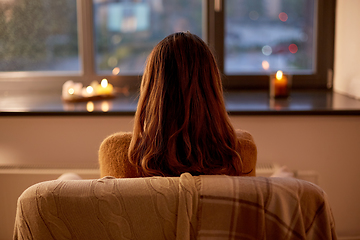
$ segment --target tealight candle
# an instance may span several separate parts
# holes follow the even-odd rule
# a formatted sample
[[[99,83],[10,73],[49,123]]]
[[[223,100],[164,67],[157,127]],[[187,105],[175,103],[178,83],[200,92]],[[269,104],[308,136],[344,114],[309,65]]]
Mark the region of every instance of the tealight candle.
[[[275,98],[285,98],[289,96],[289,88],[291,83],[290,80],[291,80],[290,77],[287,76],[283,74],[283,72],[279,70],[275,75],[270,77],[270,97]]]
[[[113,93],[113,86],[110,84],[109,84],[107,79],[103,79],[101,82],[101,84],[96,87],[96,91],[98,95],[112,95]]]
[[[82,83],[74,83],[73,81],[69,80],[63,84],[62,91],[62,98],[66,100],[68,99],[72,99],[77,97],[81,95],[82,87]]]
[[[68,91],[69,94],[72,95],[76,92],[75,91],[73,88],[69,88]]]
[[[82,96],[85,97],[90,97],[94,96],[94,90],[92,86],[87,86],[87,87],[82,89]]]

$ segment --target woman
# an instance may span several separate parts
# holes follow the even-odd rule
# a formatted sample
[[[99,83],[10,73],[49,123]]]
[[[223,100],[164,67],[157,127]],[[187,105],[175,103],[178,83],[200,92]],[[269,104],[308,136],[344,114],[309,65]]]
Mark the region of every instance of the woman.
[[[100,171],[102,176],[127,177],[166,176],[177,176],[187,171],[193,175],[208,175],[223,174],[235,176],[240,176],[244,175],[255,176],[255,169],[257,153],[255,144],[251,135],[243,131],[235,131],[226,112],[220,74],[213,55],[205,42],[193,34],[180,32],[170,35],[157,44],[149,56],[142,80],[137,110],[135,116],[133,133],[117,133],[104,140],[100,147],[99,154]]]

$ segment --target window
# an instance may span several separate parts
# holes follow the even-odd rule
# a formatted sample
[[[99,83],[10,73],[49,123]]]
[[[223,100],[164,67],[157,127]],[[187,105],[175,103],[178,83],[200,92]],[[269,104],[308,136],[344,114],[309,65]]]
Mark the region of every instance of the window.
[[[215,50],[220,68],[224,75],[223,84],[228,88],[267,88],[270,71],[283,70],[293,75],[292,82],[293,88],[331,88],[334,50],[335,0],[326,1],[322,0],[212,0],[209,5],[209,15],[213,22],[208,28],[209,43]]]
[[[11,82],[15,79],[28,80],[40,80],[61,83],[70,78],[74,80],[89,83],[96,79],[107,77],[115,84],[137,87],[148,55],[155,44],[169,34],[179,31],[189,31],[202,37],[214,51],[223,76],[224,86],[228,88],[267,88],[269,74],[280,69],[293,75],[293,86],[304,88],[326,88],[329,79],[333,63],[335,0],[163,0],[94,0],[90,1],[76,0],[0,0],[0,31],[5,34],[0,34],[0,80]]]
[[[94,0],[93,11],[94,9],[94,20],[96,48],[96,72],[100,74],[140,75],[143,73],[145,61],[154,46],[165,37],[174,32],[185,31],[189,31],[201,37],[202,35],[202,0],[184,0],[180,1],[176,0],[156,1],[124,1],[102,0]]]
[[[272,0],[259,1],[253,0],[228,0],[226,3],[224,16],[225,20],[224,69],[225,74],[229,75],[254,74],[273,72],[280,69],[293,74],[300,73],[313,74],[315,70],[315,63],[316,55],[315,51],[316,29],[316,23],[314,17],[317,6],[317,1],[294,1]]]

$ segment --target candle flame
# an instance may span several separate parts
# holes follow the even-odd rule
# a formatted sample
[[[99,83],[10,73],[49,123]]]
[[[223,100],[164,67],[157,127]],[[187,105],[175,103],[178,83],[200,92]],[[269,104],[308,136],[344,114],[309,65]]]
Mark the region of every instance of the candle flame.
[[[92,86],[88,86],[86,89],[86,92],[90,94],[92,93],[94,89],[93,88]]]
[[[108,80],[106,79],[102,79],[101,84],[102,87],[105,88],[106,88],[108,84]]]
[[[283,72],[279,70],[280,71],[277,71],[276,75],[276,79],[279,80],[281,80],[283,76]]]

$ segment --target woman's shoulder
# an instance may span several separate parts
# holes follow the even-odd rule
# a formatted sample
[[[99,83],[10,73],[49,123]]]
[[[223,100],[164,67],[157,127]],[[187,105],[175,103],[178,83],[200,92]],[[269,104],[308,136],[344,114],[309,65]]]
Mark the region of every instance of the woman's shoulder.
[[[251,142],[255,144],[253,136],[248,132],[244,130],[238,129],[235,130],[238,140],[241,142]]]
[[[242,160],[243,160],[243,172],[245,173],[249,173],[250,174],[245,174],[243,175],[255,176],[256,174],[255,170],[256,166],[257,158],[257,147],[254,140],[253,136],[248,132],[243,130],[238,129],[236,130],[235,130],[239,143],[239,150],[238,150]]]
[[[113,134],[112,134],[104,139],[101,144],[99,150],[99,154],[101,155],[108,156],[112,156],[127,155],[127,152],[131,141],[132,135],[132,133],[128,132],[118,132]]]
[[[123,155],[127,154],[128,149],[131,141],[132,135],[132,133],[128,132],[120,132],[112,134],[104,139],[101,144],[99,150],[99,154],[103,156],[118,156],[119,154]]]
[[[98,152],[101,176],[125,177],[137,177],[138,175],[135,167],[129,162],[128,157],[128,151],[132,136],[132,133],[126,132],[119,132],[110,135],[103,140],[101,144]]]
[[[132,137],[132,133],[130,132],[119,132],[112,134],[105,138],[102,143],[111,144],[119,143],[119,144],[127,142],[130,142]]]

